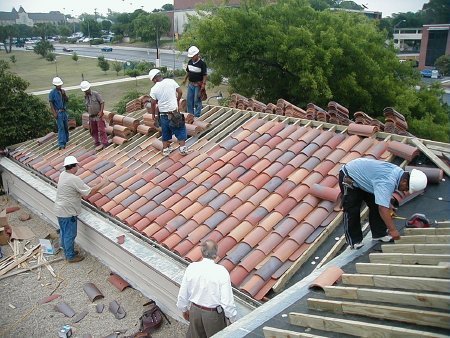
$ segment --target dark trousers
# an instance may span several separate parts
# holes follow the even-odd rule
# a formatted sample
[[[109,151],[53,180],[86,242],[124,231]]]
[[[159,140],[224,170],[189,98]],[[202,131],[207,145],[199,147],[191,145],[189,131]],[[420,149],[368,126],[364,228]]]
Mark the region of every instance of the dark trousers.
[[[347,188],[346,194],[345,192],[343,181],[345,174],[340,170],[339,176],[339,184],[343,199],[343,207],[344,217],[343,221],[346,240],[349,245],[353,245],[359,243],[363,240],[363,236],[361,228],[360,214],[361,210],[362,202],[365,202],[369,209],[369,223],[373,238],[386,236],[387,228],[379,213],[378,205],[375,202],[375,195],[358,188]]]
[[[223,310],[220,314],[216,311],[209,311],[201,309],[193,305],[191,305],[189,312],[189,322],[190,322],[187,334],[186,335],[187,338],[208,338],[212,336],[226,327],[226,321],[225,316]]]

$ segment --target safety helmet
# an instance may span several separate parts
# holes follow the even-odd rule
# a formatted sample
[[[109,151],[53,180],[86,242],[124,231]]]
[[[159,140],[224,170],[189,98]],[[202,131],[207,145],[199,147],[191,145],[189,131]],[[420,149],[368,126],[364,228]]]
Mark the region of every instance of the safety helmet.
[[[76,158],[75,156],[67,156],[64,160],[64,164],[62,165],[67,166],[74,164],[78,164],[79,163]]]
[[[91,85],[88,81],[82,81],[80,84],[80,89],[84,92],[90,89]]]
[[[150,70],[149,73],[149,78],[152,82],[154,78],[154,77],[159,74],[160,74],[160,70],[155,68],[155,69]]]
[[[416,169],[412,169],[410,173],[409,186],[409,193],[413,193],[419,191],[424,190],[427,184],[427,178],[425,174],[421,171]]]
[[[52,84],[56,86],[60,86],[63,85],[63,80],[62,82],[61,78],[57,77],[54,77],[52,81]]]
[[[188,50],[188,57],[190,57],[190,58],[196,55],[200,52],[198,48],[195,46],[191,46]]]

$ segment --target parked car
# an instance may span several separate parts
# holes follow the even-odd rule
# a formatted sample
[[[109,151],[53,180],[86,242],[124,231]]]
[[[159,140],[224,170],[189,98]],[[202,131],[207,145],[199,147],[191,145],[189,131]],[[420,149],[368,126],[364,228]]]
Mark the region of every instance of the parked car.
[[[28,44],[27,46],[26,44],[25,50],[34,50],[34,47],[36,46]]]
[[[21,48],[25,47],[25,43],[26,42],[22,41],[19,40],[15,42],[15,46],[19,48]]]
[[[113,50],[113,48],[111,47],[102,47],[101,50],[103,52],[112,52]]]
[[[420,71],[421,76],[424,77],[431,78],[433,76],[433,72],[437,72],[437,78],[441,78],[442,76],[437,70],[429,69],[425,69]]]
[[[63,51],[66,52],[73,52],[73,49],[68,48],[64,47],[63,46]]]

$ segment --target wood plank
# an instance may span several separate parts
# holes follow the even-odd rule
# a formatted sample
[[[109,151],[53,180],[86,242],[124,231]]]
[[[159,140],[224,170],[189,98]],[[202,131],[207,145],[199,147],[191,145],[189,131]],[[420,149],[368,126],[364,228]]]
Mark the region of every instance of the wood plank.
[[[405,228],[404,230],[404,234],[407,235],[450,235],[450,228],[436,228],[433,227],[429,228]]]
[[[371,263],[382,263],[405,264],[409,265],[414,264],[433,265],[437,265],[441,262],[446,262],[450,261],[450,255],[423,254],[416,254],[394,253],[372,253],[368,255]]]
[[[385,244],[381,246],[384,253],[399,253],[432,254],[437,254],[450,255],[450,244]]]
[[[394,242],[397,244],[408,244],[412,243],[425,244],[449,244],[450,242],[450,236],[446,235],[434,235],[425,234],[421,235],[411,235],[401,236],[401,239]]]
[[[352,287],[328,286],[324,288],[326,296],[332,297],[376,302],[387,303],[391,303],[397,305],[401,304],[404,305],[409,305],[421,307],[426,307],[438,309],[442,309],[447,311],[450,307],[450,296],[415,292],[383,290]]]
[[[40,247],[40,244],[37,245],[31,249],[16,261],[13,264],[9,265],[0,271],[0,276],[4,275],[5,274],[21,263],[25,261],[30,257],[32,253]]]
[[[285,330],[266,326],[267,327],[263,327],[264,337],[267,338],[311,338],[315,337],[320,338],[325,338],[325,337],[312,334],[310,334],[302,332],[298,332],[289,330]]]
[[[291,324],[330,332],[334,332],[362,337],[415,337],[419,338],[430,337],[448,338],[448,336],[436,334],[429,332],[396,327],[352,320],[341,319],[329,317],[298,313],[291,312],[289,315],[289,320]]]
[[[315,252],[334,230],[338,226],[341,224],[343,217],[343,213],[339,212],[335,219],[326,227],[314,242],[313,245],[309,246],[307,250],[294,262],[285,273],[281,276],[273,287],[274,292],[280,292],[284,286],[290,279],[301,267]]]
[[[447,165],[439,158],[429,149],[417,138],[411,138],[410,141],[412,143],[418,148],[432,161],[441,169],[444,171],[447,176],[450,176],[450,167]]]
[[[397,321],[419,325],[423,325],[450,329],[450,313],[403,308],[391,306],[370,304],[354,302],[337,301],[310,298],[307,300],[309,309],[321,311],[330,311],[339,314],[349,314],[381,319]]]
[[[358,273],[367,274],[387,275],[400,276],[422,277],[437,278],[450,278],[450,270],[448,266],[432,266],[410,265],[394,264],[372,263],[356,263],[356,269]]]
[[[342,274],[342,282],[347,285],[373,286],[374,287],[396,289],[418,290],[422,291],[443,292],[448,292],[450,289],[450,280],[446,279],[414,277],[378,275],[356,274]]]

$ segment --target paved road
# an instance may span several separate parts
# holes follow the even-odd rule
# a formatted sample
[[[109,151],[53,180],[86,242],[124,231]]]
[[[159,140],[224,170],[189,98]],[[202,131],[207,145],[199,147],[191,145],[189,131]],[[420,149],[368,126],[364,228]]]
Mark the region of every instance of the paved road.
[[[130,47],[112,46],[113,50],[112,52],[102,52],[101,49],[104,45],[94,46],[90,47],[86,45],[66,45],[54,44],[55,52],[59,54],[63,54],[72,55],[73,52],[67,53],[62,51],[63,47],[70,48],[80,56],[91,57],[96,58],[101,55],[104,55],[106,59],[110,60],[129,61],[139,61],[144,60],[155,63],[156,57],[156,49]],[[187,56],[177,51],[160,49],[160,65],[165,66],[171,69],[183,69],[188,60]]]

